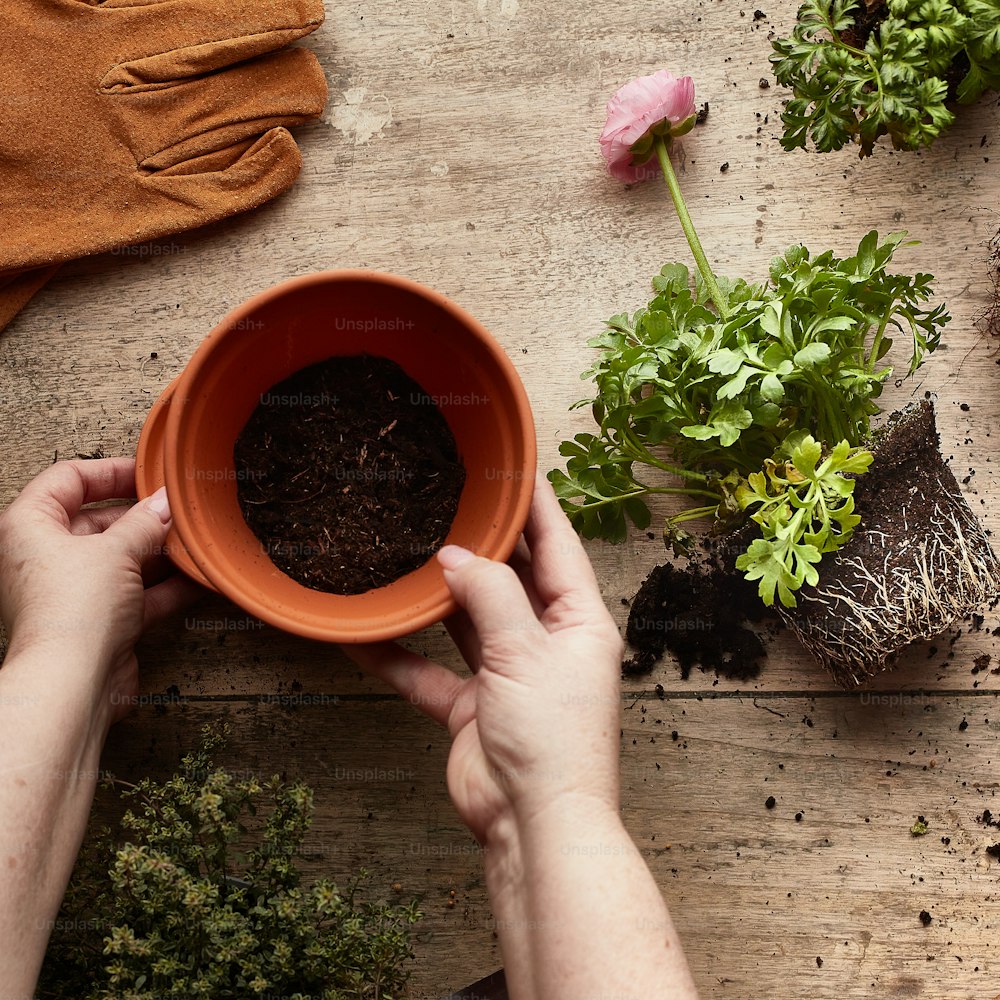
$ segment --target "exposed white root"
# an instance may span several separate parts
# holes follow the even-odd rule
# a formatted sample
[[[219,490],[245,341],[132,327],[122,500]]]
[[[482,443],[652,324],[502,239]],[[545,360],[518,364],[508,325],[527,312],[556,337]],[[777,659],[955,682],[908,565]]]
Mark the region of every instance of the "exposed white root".
[[[944,510],[937,502],[931,522],[931,533],[901,548],[888,548],[889,539],[879,531],[864,535],[864,547],[868,553],[863,559],[850,554],[854,540],[843,549],[841,563],[853,576],[850,587],[842,579],[824,588],[823,581],[813,590],[799,592],[800,610],[781,613],[802,641],[845,688],[857,686],[887,668],[906,644],[933,637],[1000,594],[1000,560],[992,550],[986,533],[962,497],[953,497],[946,483],[939,482],[943,495],[949,502]]]

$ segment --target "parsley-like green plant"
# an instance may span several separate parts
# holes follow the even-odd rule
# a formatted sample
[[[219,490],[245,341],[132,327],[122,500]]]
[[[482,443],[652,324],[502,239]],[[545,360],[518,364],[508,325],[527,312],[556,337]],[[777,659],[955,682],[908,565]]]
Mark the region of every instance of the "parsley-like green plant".
[[[949,102],[972,104],[988,90],[1000,90],[1000,2],[996,0],[808,0],[800,6],[792,36],[774,40],[771,60],[777,80],[793,92],[782,115],[784,133],[781,142],[785,149],[804,148],[810,138],[818,151],[831,151],[853,142],[860,144],[860,156],[870,155],[878,138],[888,134],[895,148],[911,150],[929,145],[955,121]]]
[[[864,447],[884,384],[894,370],[885,360],[897,333],[904,334],[910,346],[908,372],[912,374],[938,343],[948,317],[943,306],[925,307],[932,292],[930,275],[903,276],[886,270],[906,235],[868,233],[850,258],[795,245],[773,260],[766,283],[726,279],[713,274],[685,205],[669,156],[670,135],[658,134],[652,143],[698,268],[693,278],[684,264],[668,263],[653,280],[654,296],[644,309],[611,317],[604,333],[588,342],[601,353],[582,377],[593,379],[597,394],[574,405],[590,406],[598,431],[581,433],[559,445],[568,467],[548,475],[571,522],[583,536],[623,542],[629,521],[642,530],[651,523],[648,499],[655,494],[681,495],[695,504],[665,520],[664,539],[677,550],[688,546],[692,537],[680,526],[694,519],[711,518],[718,530],[732,529],[751,518],[761,533],[736,563],[750,580],[757,580],[763,602],[795,606],[794,590],[818,580],[816,563],[846,543],[859,519],[852,506],[855,477],[866,471],[873,457]]]
[[[766,603],[772,604],[777,590],[782,603],[789,607],[796,603],[791,592],[805,583],[815,585],[820,577],[815,567],[825,553],[835,551],[850,538],[853,528],[862,520],[854,511],[854,480],[845,477],[844,473],[860,474],[868,470],[873,458],[871,453],[862,449],[851,449],[846,441],[839,442],[827,458],[822,459],[822,446],[809,434],[801,432],[787,437],[778,451],[787,453],[787,459],[780,464],[772,459],[765,460],[765,471],[751,474],[737,487],[736,496],[741,509],[756,508],[751,518],[761,527],[762,537],[754,540],[747,551],[737,559],[737,569],[746,570],[747,580],[760,580],[759,590]]]
[[[85,1000],[142,1000],[282,997],[288,1000],[394,1000],[403,994],[411,955],[409,927],[421,917],[415,905],[362,901],[363,870],[343,891],[326,879],[306,886],[297,864],[312,817],[312,791],[304,784],[235,776],[214,764],[212,756],[229,734],[226,728],[206,728],[200,750],[183,757],[180,772],[163,783],[144,778],[137,786],[112,780],[127,806],[116,834],[108,827],[85,843],[54,929],[36,995],[41,999],[75,997]]]

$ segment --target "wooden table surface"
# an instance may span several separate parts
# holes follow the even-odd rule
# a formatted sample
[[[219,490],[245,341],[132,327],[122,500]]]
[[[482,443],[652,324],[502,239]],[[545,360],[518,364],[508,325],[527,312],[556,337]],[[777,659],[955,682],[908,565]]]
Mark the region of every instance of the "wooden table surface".
[[[955,318],[940,350],[916,379],[886,392],[893,405],[929,390],[936,399],[943,448],[975,511],[995,533],[1000,527],[994,442],[1000,437],[1000,374],[995,346],[974,325],[990,297],[985,243],[1000,225],[996,98],[980,101],[932,151],[919,154],[783,153],[777,142],[782,89],[766,88],[770,33],[793,23],[793,0],[770,3],[758,18],[752,5],[723,0],[688,3],[389,0],[328,6],[328,23],[305,43],[318,52],[332,89],[324,119],[298,132],[306,167],[292,192],[253,214],[148,247],[146,255],[107,255],[69,265],[0,338],[3,504],[57,455],[132,455],[146,412],[216,322],[249,295],[290,276],[341,265],[379,268],[416,278],[454,298],[489,327],[515,362],[535,408],[541,469],[558,464],[557,443],[589,424],[586,412],[568,413],[602,318],[646,302],[649,278],[664,262],[689,256],[662,184],[627,190],[604,174],[597,145],[606,99],[626,79],[661,68],[692,74],[709,121],[684,140],[682,185],[709,254],[723,273],[763,276],[770,258],[793,242],[850,253],[865,230],[906,228],[922,244],[899,257],[900,270],[931,270]],[[973,671],[974,657],[989,653],[997,666],[996,613],[979,630],[962,627],[913,651],[868,694],[845,694],[787,637],[777,642],[759,680],[740,684],[696,672],[685,682],[668,659],[650,676],[623,682],[623,814],[670,905],[705,997],[992,998],[1000,993],[1000,865],[984,852],[1000,835],[976,822],[985,806],[1000,813],[1000,675]],[[409,706],[359,674],[337,650],[265,629],[217,598],[155,633],[141,646],[142,686],[149,699],[109,739],[105,766],[125,777],[167,773],[207,720],[230,720],[236,732],[224,760],[234,768],[302,777],[316,788],[317,815],[305,867],[343,880],[364,863],[378,893],[422,898],[412,997],[432,1000],[494,970],[501,963],[476,845],[449,804],[444,779],[448,739]],[[623,546],[589,545],[608,604],[623,625],[628,599],[664,550],[640,533]],[[442,626],[412,637],[413,647],[459,666]],[[910,835],[918,814],[929,822],[926,837]]]

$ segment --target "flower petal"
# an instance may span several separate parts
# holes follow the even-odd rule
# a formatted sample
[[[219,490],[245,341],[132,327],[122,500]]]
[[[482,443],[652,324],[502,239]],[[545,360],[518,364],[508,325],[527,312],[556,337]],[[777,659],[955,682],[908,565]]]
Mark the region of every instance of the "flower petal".
[[[636,168],[632,163],[631,147],[641,141],[653,129],[665,122],[670,122],[668,135],[681,134],[690,128],[688,121],[696,112],[694,101],[694,83],[691,77],[675,78],[668,70],[660,70],[653,74],[631,80],[614,93],[607,103],[605,125],[600,137],[601,148],[610,172],[620,179],[632,182],[643,179],[655,173],[646,166]]]

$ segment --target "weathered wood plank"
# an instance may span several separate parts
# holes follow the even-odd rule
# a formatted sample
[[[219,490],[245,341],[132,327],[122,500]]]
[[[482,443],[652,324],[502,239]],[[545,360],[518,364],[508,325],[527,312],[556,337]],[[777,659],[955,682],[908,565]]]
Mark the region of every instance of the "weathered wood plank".
[[[623,813],[627,824],[666,895],[704,996],[860,997],[987,997],[1000,988],[995,936],[1000,914],[997,865],[984,852],[1000,835],[976,821],[986,807],[998,811],[995,769],[1000,713],[994,694],[972,698],[931,695],[893,701],[846,695],[766,698],[755,705],[750,697],[668,697],[624,702],[622,743]],[[490,971],[500,962],[477,848],[449,805],[444,782],[446,735],[397,699],[353,696],[321,703],[191,700],[141,709],[114,732],[102,764],[128,780],[147,773],[165,774],[205,721],[226,719],[235,727],[232,744],[219,759],[239,773],[285,773],[315,786],[317,814],[301,859],[306,870],[345,880],[362,864],[373,873],[373,891],[392,897],[394,881],[422,899],[426,916],[419,929],[413,996],[430,999]],[[909,830],[921,814],[929,824],[926,836],[913,836]],[[600,850],[582,835],[574,850]],[[928,927],[919,920],[922,909],[932,916]]]
[[[292,192],[257,213],[131,253],[71,264],[0,338],[0,424],[6,445],[0,488],[3,504],[57,454],[132,454],[148,407],[216,322],[247,296],[288,276],[333,266],[367,266],[411,275],[454,297],[491,328],[519,369],[535,408],[542,471],[558,463],[558,441],[588,426],[587,412],[567,409],[587,391],[576,375],[590,363],[585,341],[609,314],[644,303],[651,273],[687,253],[666,194],[657,184],[626,191],[602,174],[596,141],[609,93],[631,76],[663,67],[693,74],[710,120],[685,140],[682,182],[705,245],[723,272],[762,275],[772,255],[794,242],[848,252],[867,229],[906,229],[923,243],[899,257],[899,269],[932,271],[954,317],[943,347],[915,381],[887,389],[892,406],[929,391],[937,397],[943,449],[974,507],[994,534],[1000,530],[995,440],[1000,422],[997,355],[974,328],[989,296],[984,243],[999,225],[1000,181],[995,162],[1000,107],[986,98],[934,149],[917,155],[783,154],[776,142],[780,88],[765,88],[769,30],[790,25],[796,3],[777,0],[757,22],[753,5],[722,0],[658,5],[417,0],[330,8],[328,24],[311,39],[332,84],[325,120],[299,132],[306,168]],[[684,683],[671,663],[624,685],[623,783],[626,819],[666,892],[705,996],[990,997],[1000,992],[996,961],[997,871],[983,856],[989,837],[974,817],[993,801],[998,675],[971,672],[977,655],[1000,660],[993,613],[979,630],[915,647],[898,670],[877,682],[884,697],[842,695],[791,639],[779,640],[759,681],[739,684],[696,673]],[[445,735],[354,670],[338,651],[256,628],[226,603],[212,599],[151,636],[142,647],[143,691],[167,703],[146,706],[112,734],[106,761],[128,775],[166,771],[208,718],[235,720],[231,766],[298,773],[318,789],[312,870],[346,874],[365,862],[383,889],[396,880],[425,899],[414,997],[431,1000],[496,968],[499,959],[475,847],[448,804],[443,780]],[[588,545],[609,607],[623,625],[629,599],[663,550],[640,533],[623,546]],[[413,638],[412,646],[458,665],[440,626]],[[371,770],[413,772],[404,780],[362,780]],[[923,839],[907,832],[920,813],[932,823]]]

